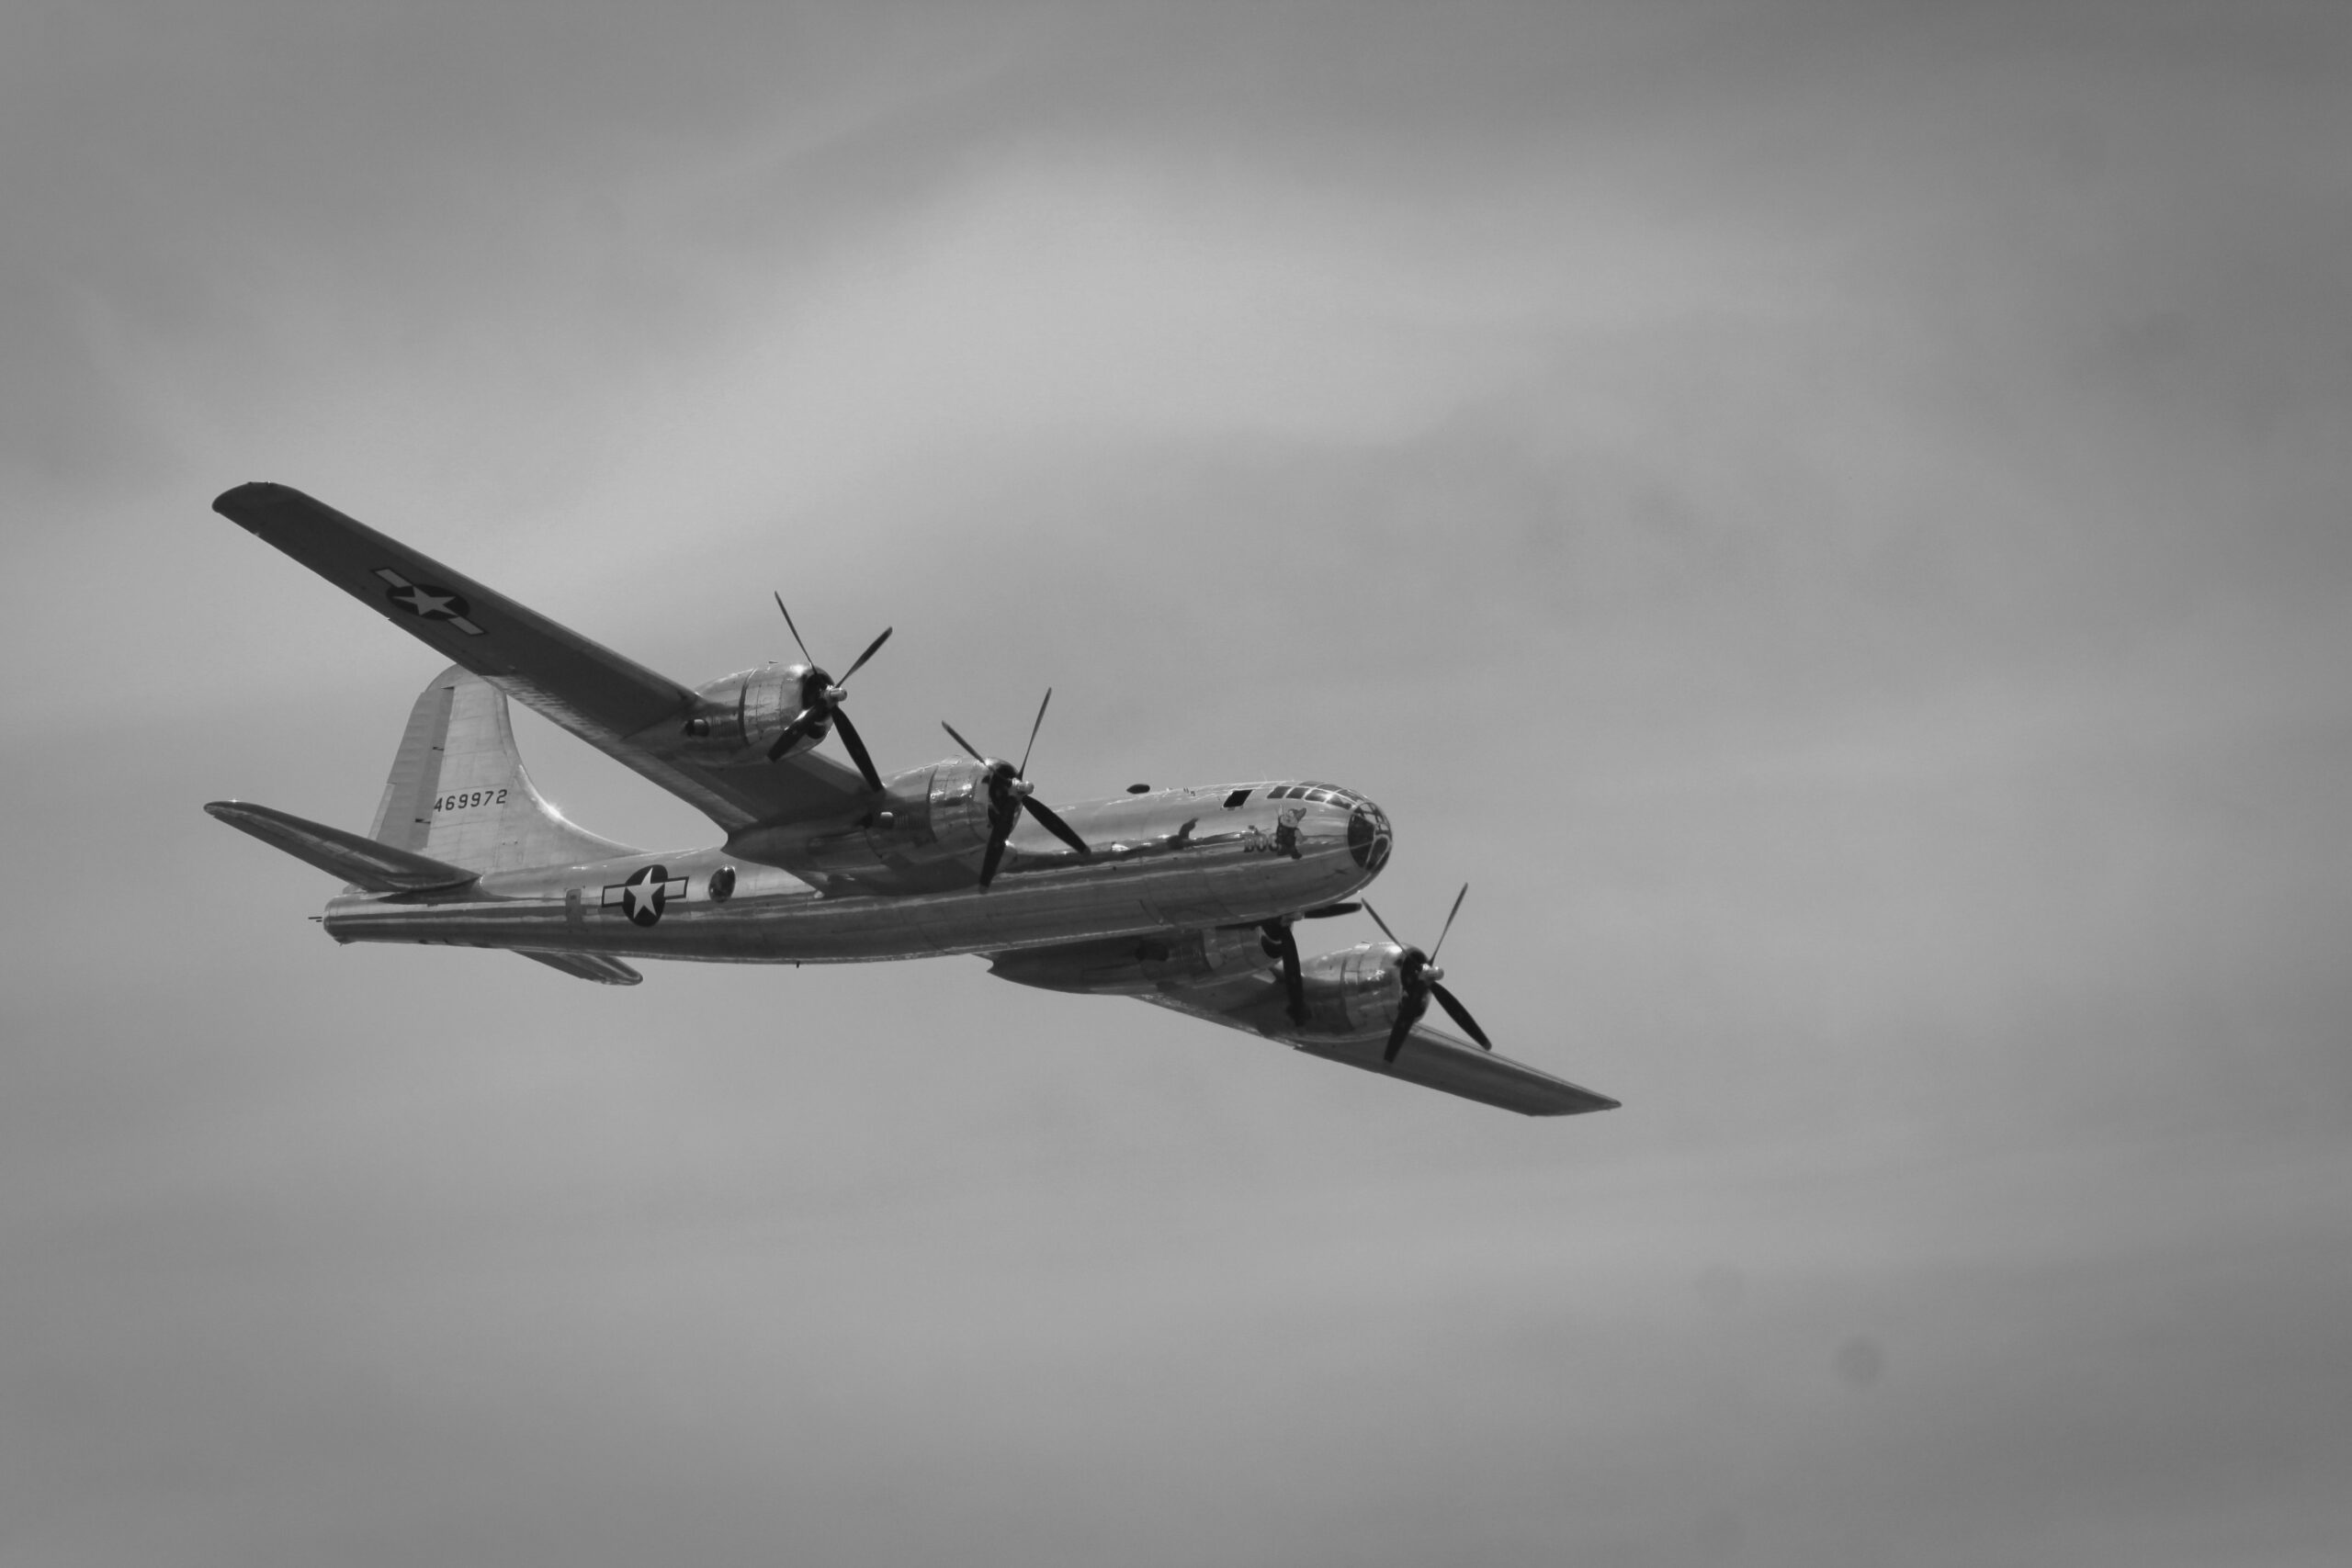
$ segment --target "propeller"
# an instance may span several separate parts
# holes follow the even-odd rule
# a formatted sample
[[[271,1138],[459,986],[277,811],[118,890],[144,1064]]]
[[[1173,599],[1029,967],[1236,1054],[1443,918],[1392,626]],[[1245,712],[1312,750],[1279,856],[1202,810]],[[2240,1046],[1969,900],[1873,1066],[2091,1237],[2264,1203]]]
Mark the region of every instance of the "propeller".
[[[801,708],[771,746],[767,758],[772,763],[779,761],[790,749],[809,734],[820,734],[829,724],[836,729],[871,791],[880,793],[881,779],[859,734],[842,705],[847,682],[888,639],[894,628],[887,627],[865,650],[837,682],[817,665],[777,592],[775,598],[809,668],[801,683]]]
[[[1491,1042],[1462,1004],[1442,983],[1443,972],[1434,962],[1467,893],[1466,881],[1454,901],[1436,945],[1428,953],[1400,942],[1366,901],[1363,908],[1390,941],[1402,949],[1397,966],[1404,997],[1385,1045],[1383,1061],[1393,1065],[1407,1036],[1426,1011],[1432,995],[1448,1014],[1483,1050],[1492,1051]]]
[[[1300,953],[1293,924],[1294,917],[1282,917],[1261,924],[1261,947],[1268,956],[1281,959],[1288,1015],[1294,1023],[1304,1027],[1308,1018]],[[1325,919],[1353,913],[1364,907],[1357,901],[1342,901],[1302,911],[1295,919]]]
[[[1281,918],[1264,922],[1260,929],[1262,933],[1261,947],[1268,956],[1281,959],[1289,1017],[1295,1024],[1304,1026],[1308,1019],[1300,954],[1290,918]],[[1310,918],[1323,911],[1309,911]]]
[[[987,768],[990,831],[980,871],[979,886],[988,888],[999,870],[1009,835],[1024,809],[1050,832],[1075,850],[1082,861],[1091,861],[1090,846],[1058,815],[1034,796],[1034,784],[1025,780],[1025,769],[1053,691],[1049,687],[1041,704],[1020,767],[984,756],[950,725],[942,720],[943,728],[976,761]]]

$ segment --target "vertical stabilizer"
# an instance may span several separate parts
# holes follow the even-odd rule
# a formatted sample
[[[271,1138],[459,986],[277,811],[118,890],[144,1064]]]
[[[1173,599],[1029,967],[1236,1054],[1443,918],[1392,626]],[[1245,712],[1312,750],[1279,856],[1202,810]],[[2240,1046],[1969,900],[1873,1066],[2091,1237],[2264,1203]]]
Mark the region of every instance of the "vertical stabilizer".
[[[516,751],[505,694],[480,677],[454,665],[430,682],[415,702],[392,766],[370,835],[378,842],[483,874],[630,855],[632,850],[566,822],[535,790]]]
[[[413,705],[369,835],[375,840],[401,850],[422,853],[431,827],[432,810],[457,681],[464,672],[455,666],[426,688]]]

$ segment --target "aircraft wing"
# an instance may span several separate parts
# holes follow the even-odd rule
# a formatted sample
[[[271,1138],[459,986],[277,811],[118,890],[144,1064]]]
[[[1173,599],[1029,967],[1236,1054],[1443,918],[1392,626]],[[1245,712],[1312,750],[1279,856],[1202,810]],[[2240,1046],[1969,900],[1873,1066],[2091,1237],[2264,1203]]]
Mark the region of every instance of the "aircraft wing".
[[[1292,1039],[1288,1043],[1302,1053],[1533,1117],[1565,1116],[1616,1109],[1623,1103],[1507,1056],[1495,1054],[1421,1022],[1409,1034],[1394,1066],[1383,1062],[1385,1036],[1344,1040]]]
[[[1290,1024],[1283,987],[1270,972],[1251,971],[1202,982],[1164,982],[1147,989],[1120,987],[1124,994],[1209,1021],[1278,1041],[1308,1055],[1530,1116],[1559,1116],[1617,1109],[1621,1102],[1503,1055],[1489,1053],[1421,1021],[1413,1028],[1393,1065],[1385,1062],[1385,1031],[1351,1039],[1305,1034]],[[995,972],[1017,982],[1080,992],[1095,990],[1085,984],[1051,984],[1025,976],[1018,954],[1000,954]]]
[[[658,753],[637,738],[683,720],[693,697],[688,688],[548,618],[290,487],[266,482],[240,485],[215,499],[215,510],[358,599],[435,649],[709,816],[729,833],[752,825],[831,817],[854,808],[864,785],[855,770],[805,751],[763,766],[708,767]]]
[[[1569,1115],[1619,1108],[1620,1102],[1503,1055],[1492,1054],[1421,1022],[1408,1035],[1393,1065],[1384,1062],[1385,1032],[1349,1040],[1300,1035],[1289,1026],[1282,986],[1269,976],[1260,982],[1246,999],[1219,1006],[1213,995],[1187,989],[1163,989],[1146,995],[1142,999],[1212,1021],[1278,1040],[1306,1054],[1530,1116]]]

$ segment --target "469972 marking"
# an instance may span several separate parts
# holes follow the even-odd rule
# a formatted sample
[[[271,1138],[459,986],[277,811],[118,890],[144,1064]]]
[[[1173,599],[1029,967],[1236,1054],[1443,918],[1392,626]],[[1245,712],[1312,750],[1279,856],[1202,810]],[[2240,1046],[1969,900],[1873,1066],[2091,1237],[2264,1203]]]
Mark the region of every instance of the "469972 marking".
[[[436,812],[504,804],[509,793],[505,787],[493,790],[482,790],[455,794],[436,797],[432,807]]]

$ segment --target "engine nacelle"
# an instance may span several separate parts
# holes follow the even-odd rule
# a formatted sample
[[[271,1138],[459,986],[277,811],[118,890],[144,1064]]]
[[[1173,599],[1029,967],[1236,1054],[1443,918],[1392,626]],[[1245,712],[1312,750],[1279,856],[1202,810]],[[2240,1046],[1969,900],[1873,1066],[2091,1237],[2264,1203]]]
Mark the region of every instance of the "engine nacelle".
[[[1351,1037],[1386,1032],[1397,1016],[1404,996],[1399,963],[1405,949],[1395,943],[1378,942],[1303,959],[1301,966],[1308,1014],[1307,1032]]]
[[[808,664],[793,664],[740,671],[695,688],[694,706],[664,750],[673,754],[709,765],[769,762],[768,750],[792,721],[821,693],[825,675]],[[786,756],[806,750],[820,743],[832,728],[830,713],[821,713],[786,751]]]
[[[1149,993],[1167,981],[1198,981],[1264,969],[1269,962],[1256,928],[1192,930],[1160,936],[1114,938],[999,953],[992,962],[992,974],[1018,983],[1057,991],[1127,995]]]
[[[882,798],[856,825],[842,830],[808,836],[798,844],[790,863],[820,872],[847,875],[933,863],[983,852],[989,838],[988,770],[977,761],[952,760],[886,778]]]

